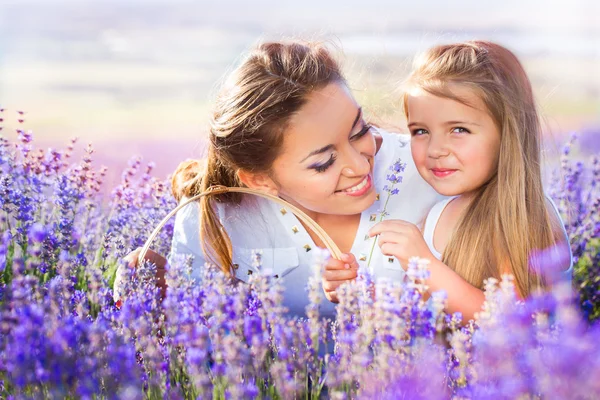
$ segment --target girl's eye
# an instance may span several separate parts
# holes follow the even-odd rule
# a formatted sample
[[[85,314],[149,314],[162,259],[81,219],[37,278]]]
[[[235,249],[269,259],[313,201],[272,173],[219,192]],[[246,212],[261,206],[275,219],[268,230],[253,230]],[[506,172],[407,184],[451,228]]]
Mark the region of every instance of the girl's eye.
[[[324,172],[335,162],[336,158],[334,154],[331,154],[331,155],[328,161],[322,164],[314,165],[310,166],[309,168],[313,169],[317,172],[320,173]]]
[[[454,133],[469,133],[471,132],[467,129],[462,127],[456,127],[451,131]]]
[[[361,138],[367,134],[371,128],[372,126],[368,124],[363,123],[363,126],[361,130],[350,138],[350,140],[356,140]]]
[[[428,131],[424,129],[413,129],[415,130],[411,131],[412,136],[420,136],[425,134],[429,132]]]

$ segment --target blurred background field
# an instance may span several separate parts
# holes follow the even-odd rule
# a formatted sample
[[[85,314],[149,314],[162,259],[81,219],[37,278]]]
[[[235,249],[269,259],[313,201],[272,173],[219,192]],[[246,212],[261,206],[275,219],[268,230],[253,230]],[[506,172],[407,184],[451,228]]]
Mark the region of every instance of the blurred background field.
[[[80,137],[80,147],[91,142],[97,151],[95,161],[109,166],[108,187],[112,187],[127,161],[136,154],[156,163],[159,176],[168,174],[185,158],[201,156],[213,96],[220,80],[247,48],[258,41],[286,37],[326,40],[337,47],[355,95],[372,117],[404,129],[399,103],[398,85],[409,71],[411,60],[416,53],[438,43],[474,39],[489,39],[505,45],[517,53],[531,77],[547,128],[547,147],[552,158],[556,141],[565,142],[568,132],[581,132],[586,150],[597,154],[600,150],[600,3],[594,0],[554,1],[534,0],[491,2],[469,0],[371,1],[295,1],[259,0],[253,1],[115,0],[103,1],[71,0],[0,0],[0,108],[5,108],[2,134],[13,139],[17,128],[32,129],[39,145],[65,147],[70,137]]]

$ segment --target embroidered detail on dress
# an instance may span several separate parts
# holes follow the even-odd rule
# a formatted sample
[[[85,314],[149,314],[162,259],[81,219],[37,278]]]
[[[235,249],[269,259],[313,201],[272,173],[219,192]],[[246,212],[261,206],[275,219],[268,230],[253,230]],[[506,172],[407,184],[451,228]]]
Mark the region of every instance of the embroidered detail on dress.
[[[311,248],[309,244],[307,244],[303,246],[306,251],[307,252],[311,251]]]
[[[370,221],[372,222],[376,221],[377,214],[371,214],[369,218]]]
[[[366,261],[367,259],[367,258],[366,254],[360,254],[359,260],[362,261]]]
[[[389,263],[394,263],[394,258],[393,257],[389,257],[388,260]]]
[[[281,208],[280,212],[281,212],[282,215],[286,215],[287,214],[287,210],[285,208]]]
[[[252,275],[253,273],[253,271],[249,269],[247,271],[247,275]]]
[[[378,192],[376,195],[376,201],[379,201],[380,199],[380,195]]]
[[[297,226],[293,226],[292,229],[292,230],[295,234],[299,232],[299,228]]]

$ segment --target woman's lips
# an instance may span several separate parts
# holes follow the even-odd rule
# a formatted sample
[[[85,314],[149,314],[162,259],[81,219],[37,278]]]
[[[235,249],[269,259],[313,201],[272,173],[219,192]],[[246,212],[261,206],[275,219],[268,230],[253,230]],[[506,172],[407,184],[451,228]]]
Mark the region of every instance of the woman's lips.
[[[356,197],[361,196],[367,193],[372,187],[372,179],[370,173],[360,182],[358,184],[346,189],[337,191],[337,193]]]
[[[431,169],[431,170],[434,175],[439,178],[443,178],[447,177],[451,175],[458,170],[454,169],[436,168]]]

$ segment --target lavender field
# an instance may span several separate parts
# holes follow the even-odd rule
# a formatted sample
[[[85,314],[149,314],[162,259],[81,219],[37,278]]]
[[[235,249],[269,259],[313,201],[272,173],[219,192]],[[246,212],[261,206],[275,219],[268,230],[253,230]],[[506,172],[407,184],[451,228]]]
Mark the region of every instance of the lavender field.
[[[516,302],[511,279],[487,282],[485,307],[476,321],[461,327],[460,316],[444,314],[444,293],[436,293],[426,302],[420,278],[427,274],[427,263],[415,258],[408,270],[409,282],[376,284],[374,297],[368,275],[342,288],[335,321],[319,319],[320,273],[326,254],[315,251],[314,276],[306,289],[311,302],[304,319],[290,318],[280,304],[282,293],[279,283],[259,274],[252,276],[249,285],[230,286],[223,276],[208,269],[199,286],[184,278],[189,259],[170,267],[166,278],[169,288],[163,301],[155,285],[153,266],[147,265],[130,272],[126,301],[118,306],[113,301],[112,286],[116,269],[126,254],[143,244],[152,229],[176,204],[167,181],[153,176],[153,167],[134,158],[121,175],[121,183],[112,189],[102,187],[107,170],[96,166],[91,146],[81,158],[73,156],[79,146],[74,140],[61,150],[38,148],[31,132],[19,130],[16,141],[0,137],[0,394],[2,398],[138,398],[201,399],[259,398],[272,399],[427,398],[438,399],[565,398],[592,399],[600,397],[600,159],[597,153],[579,162],[571,154],[579,145],[576,137],[565,145],[560,163],[550,176],[548,189],[566,220],[576,264],[572,288],[559,283],[551,293],[535,295],[524,303]],[[152,247],[164,255],[169,251],[172,226],[168,224]],[[541,253],[541,261],[552,264],[552,258]]]

